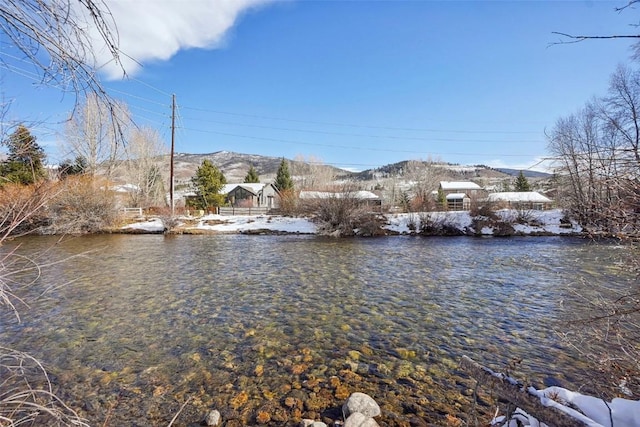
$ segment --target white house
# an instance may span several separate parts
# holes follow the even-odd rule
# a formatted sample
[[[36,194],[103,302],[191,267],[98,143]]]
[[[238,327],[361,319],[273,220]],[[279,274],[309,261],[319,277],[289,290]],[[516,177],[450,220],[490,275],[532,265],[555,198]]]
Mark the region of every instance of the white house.
[[[501,208],[541,210],[550,209],[554,201],[537,192],[532,191],[530,192],[500,192],[488,194],[487,201]]]
[[[436,193],[436,198],[438,193],[444,194],[448,210],[469,210],[471,207],[471,201],[483,197],[485,191],[477,184],[470,181],[440,181],[439,189]]]

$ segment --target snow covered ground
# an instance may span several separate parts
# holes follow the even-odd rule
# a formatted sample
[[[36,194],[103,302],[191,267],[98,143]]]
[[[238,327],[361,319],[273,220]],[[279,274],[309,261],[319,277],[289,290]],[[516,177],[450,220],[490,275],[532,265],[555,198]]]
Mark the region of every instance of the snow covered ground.
[[[230,216],[208,215],[197,218],[181,218],[181,227],[186,230],[198,230],[222,233],[244,233],[260,230],[266,230],[274,232],[309,234],[316,234],[317,230],[316,226],[309,218],[300,218],[262,215],[250,216]],[[518,234],[538,234],[543,233],[556,235],[565,234],[576,234],[583,230],[576,224],[565,225],[560,222],[564,215],[562,211],[557,209],[545,211],[532,211],[527,213],[525,222],[519,221],[523,219],[518,211],[508,210],[503,210],[496,213],[502,220],[511,223]],[[467,211],[388,214],[385,228],[391,232],[401,234],[411,234],[425,217],[436,223],[445,223],[464,232],[472,226],[472,218]],[[163,232],[164,226],[159,218],[146,221],[138,222],[122,227],[126,230],[135,230],[141,232]],[[479,232],[484,235],[494,235],[494,229],[489,226],[485,226]]]
[[[609,402],[599,398],[585,395],[559,387],[550,387],[540,391],[530,386],[527,392],[540,398],[542,405],[555,408],[582,423],[577,425],[584,425],[590,427],[640,427],[640,401],[616,398]],[[548,426],[518,408],[510,420],[506,420],[504,416],[497,417],[493,420],[492,425],[515,427],[521,426],[542,427]]]

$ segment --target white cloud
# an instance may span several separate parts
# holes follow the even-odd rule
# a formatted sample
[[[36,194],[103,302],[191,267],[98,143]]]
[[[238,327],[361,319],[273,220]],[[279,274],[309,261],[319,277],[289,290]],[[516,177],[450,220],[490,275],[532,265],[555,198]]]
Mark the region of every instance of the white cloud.
[[[120,49],[123,54],[120,59],[126,72],[129,76],[135,75],[140,69],[139,65],[159,60],[168,60],[181,49],[196,48],[218,48],[222,46],[226,35],[242,13],[273,0],[104,0],[117,26],[117,34]],[[98,66],[110,80],[123,77],[122,69],[113,60],[106,48],[99,48],[95,51]]]

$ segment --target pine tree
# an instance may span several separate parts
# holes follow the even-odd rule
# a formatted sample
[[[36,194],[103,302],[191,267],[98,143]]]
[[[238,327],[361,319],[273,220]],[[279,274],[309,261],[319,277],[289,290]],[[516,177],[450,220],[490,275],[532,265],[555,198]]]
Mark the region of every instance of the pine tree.
[[[46,176],[44,165],[45,154],[43,149],[37,144],[36,139],[25,126],[19,125],[17,128],[2,144],[6,146],[8,150],[7,159],[0,164],[0,176],[2,177],[0,184],[10,182],[26,185],[34,183],[44,178]]]
[[[523,171],[520,171],[520,172],[514,183],[515,191],[520,192],[527,192],[531,191],[531,187],[526,177],[524,176]]]
[[[402,191],[400,194],[398,202],[404,213],[409,212],[411,203],[411,200],[409,195],[406,191]]]
[[[247,174],[244,179],[244,183],[258,183],[260,182],[258,174],[255,168],[251,165],[249,170]]]
[[[196,189],[197,198],[193,203],[194,208],[206,210],[210,207],[220,206],[224,204],[225,200],[225,195],[220,193],[223,187],[226,183],[226,179],[223,174],[216,166],[212,164],[210,160],[203,160],[201,166],[197,169],[194,177],[192,177],[192,182]]]
[[[74,162],[69,159],[65,159],[59,166],[60,176],[64,178],[71,175],[76,175],[83,174],[87,168],[87,164],[86,159],[82,156],[77,156]]]
[[[441,207],[442,209],[446,210],[448,206],[447,202],[446,195],[442,187],[439,187],[437,193],[437,197],[438,203]]]
[[[293,181],[290,175],[288,164],[283,157],[278,169],[274,185],[280,192],[284,192],[293,189]]]

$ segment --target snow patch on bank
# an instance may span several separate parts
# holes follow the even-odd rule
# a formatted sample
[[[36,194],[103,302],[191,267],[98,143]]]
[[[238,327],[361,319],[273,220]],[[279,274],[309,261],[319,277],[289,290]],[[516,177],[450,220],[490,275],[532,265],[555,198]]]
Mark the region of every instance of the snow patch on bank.
[[[280,232],[306,234],[315,234],[317,230],[315,225],[308,218],[299,218],[261,215],[255,216],[232,216],[208,215],[201,218],[195,229],[229,233],[232,232],[244,232],[258,230],[267,230],[275,232]]]
[[[181,225],[185,230],[199,230],[223,233],[239,233],[263,230],[274,232],[305,234],[317,234],[317,226],[308,218],[260,215],[244,216],[207,215],[196,219],[197,223],[191,226]],[[512,224],[517,234],[551,234],[556,235],[581,233],[582,229],[577,223],[567,223],[563,211],[558,209],[546,211],[532,211],[525,214],[512,210],[502,210],[495,213],[500,220]],[[452,211],[450,212],[431,212],[390,214],[386,215],[387,222],[384,229],[397,234],[411,234],[419,232],[423,221],[427,221],[436,227],[444,225],[451,229],[456,229],[467,235],[473,224],[473,219],[468,211]],[[160,218],[126,225],[123,229],[156,233],[164,231],[164,226]],[[482,230],[476,230],[480,234],[490,236],[495,232],[490,225],[483,225]],[[196,220],[193,217],[179,218],[184,222]]]

